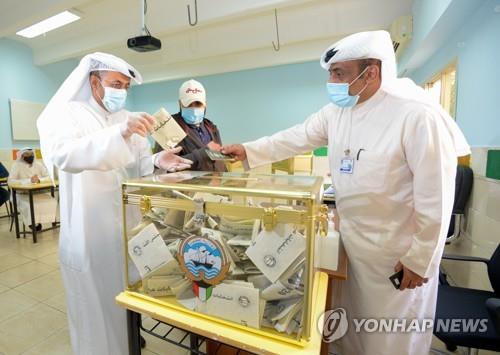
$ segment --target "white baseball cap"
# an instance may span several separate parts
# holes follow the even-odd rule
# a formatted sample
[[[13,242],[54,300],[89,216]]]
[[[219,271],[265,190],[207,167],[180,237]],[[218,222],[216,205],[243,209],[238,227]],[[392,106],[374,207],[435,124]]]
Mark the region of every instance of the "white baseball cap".
[[[179,90],[179,99],[184,107],[188,107],[192,103],[198,101],[202,103],[206,106],[206,93],[204,88],[202,84],[195,80],[192,79],[187,81],[182,84]]]

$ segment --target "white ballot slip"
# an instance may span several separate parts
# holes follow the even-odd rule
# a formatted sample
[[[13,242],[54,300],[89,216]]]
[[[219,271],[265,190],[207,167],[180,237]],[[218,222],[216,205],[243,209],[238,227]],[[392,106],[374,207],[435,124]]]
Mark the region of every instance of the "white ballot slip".
[[[246,254],[259,270],[273,283],[277,281],[280,276],[284,273],[305,250],[306,244],[304,236],[298,232],[295,231],[282,237],[274,231],[267,231],[263,230],[259,234],[256,239],[254,244],[247,249]]]
[[[206,310],[207,314],[212,315],[244,325],[256,328],[260,328],[260,321],[265,305],[259,298],[259,289],[254,288],[252,283],[229,283],[223,282],[213,288],[212,295],[207,301]]]
[[[156,119],[156,124],[154,127],[153,133],[151,135],[156,142],[165,150],[172,149],[186,137],[186,134],[179,124],[173,118],[164,108],[159,108],[161,109],[152,116]]]
[[[174,263],[178,263],[173,257],[154,224],[152,223],[147,226],[128,242],[128,247],[129,255],[136,267],[141,277],[144,278],[148,275],[171,262]]]

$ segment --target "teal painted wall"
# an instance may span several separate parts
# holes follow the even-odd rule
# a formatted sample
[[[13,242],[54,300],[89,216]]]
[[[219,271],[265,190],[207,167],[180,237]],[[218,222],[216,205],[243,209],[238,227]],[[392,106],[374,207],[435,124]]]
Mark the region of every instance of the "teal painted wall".
[[[327,72],[320,67],[318,61],[280,66],[194,78],[203,83],[207,92],[207,117],[214,121],[219,127],[224,143],[243,142],[261,137],[304,121],[307,116],[320,108],[328,102],[325,86],[327,79]],[[178,113],[178,89],[184,80],[170,81],[132,87],[130,95],[133,109],[139,111],[156,112],[160,107],[164,107],[171,113]]]
[[[33,66],[33,56],[30,48],[24,45],[8,39],[0,39],[0,76],[1,80],[0,89],[0,148],[7,148],[39,145],[37,141],[13,141],[11,128],[9,99],[15,99],[43,103],[47,103],[62,82],[76,65],[76,61],[66,61],[42,67]]]
[[[440,18],[453,0],[415,0],[412,6],[413,26],[412,38],[407,49],[400,59],[398,64],[398,68],[405,67],[411,56],[419,47],[422,42],[439,20]]]
[[[470,14],[467,22],[462,24],[452,37],[448,38],[445,46],[441,47],[425,64],[412,72],[409,76],[420,84],[424,83],[455,59],[457,59],[457,100],[456,119],[468,140],[472,146],[500,146],[500,92],[498,88],[500,81],[500,13],[494,12],[494,8],[500,5],[500,0],[485,0],[475,13]]]

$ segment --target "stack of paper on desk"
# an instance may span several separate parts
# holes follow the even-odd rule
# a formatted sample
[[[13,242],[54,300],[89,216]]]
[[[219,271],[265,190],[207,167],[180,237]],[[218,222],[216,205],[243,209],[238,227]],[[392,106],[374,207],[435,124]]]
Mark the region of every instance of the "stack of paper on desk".
[[[154,130],[151,135],[156,142],[165,150],[171,149],[173,148],[186,137],[186,133],[165,109],[162,108],[152,116],[156,119],[156,125],[154,126]]]

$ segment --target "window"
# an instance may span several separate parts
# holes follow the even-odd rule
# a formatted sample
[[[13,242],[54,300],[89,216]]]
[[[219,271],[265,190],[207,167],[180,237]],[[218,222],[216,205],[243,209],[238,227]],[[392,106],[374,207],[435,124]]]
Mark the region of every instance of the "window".
[[[426,83],[424,87],[434,99],[436,103],[440,103],[443,108],[455,119],[456,103],[456,61],[442,71],[433,77],[430,81]]]

